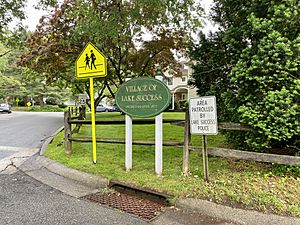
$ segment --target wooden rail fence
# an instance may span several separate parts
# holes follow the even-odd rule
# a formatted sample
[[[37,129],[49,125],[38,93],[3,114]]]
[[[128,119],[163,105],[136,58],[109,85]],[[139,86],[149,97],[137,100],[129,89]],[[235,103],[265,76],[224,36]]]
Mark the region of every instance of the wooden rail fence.
[[[245,160],[251,160],[261,162],[300,166],[300,157],[252,152],[220,148],[208,148],[208,155],[227,158],[233,158]],[[81,125],[91,125],[91,120],[85,120],[85,113],[81,112],[78,109],[74,117],[74,111],[69,110],[64,113],[64,132],[65,150],[66,154],[72,154],[72,142],[92,142],[92,137],[72,137],[73,133],[79,132]],[[167,119],[163,120],[163,123],[170,123],[185,127],[184,132],[184,138],[183,142],[164,142],[163,146],[174,146],[183,148],[183,172],[187,171],[189,166],[189,151],[193,150],[201,152],[201,147],[190,145],[191,141],[191,135],[189,129],[189,116],[187,111],[185,120],[179,120]],[[250,131],[251,127],[243,124],[235,123],[219,123],[218,126],[219,129],[227,130]],[[109,139],[97,138],[96,141],[102,143],[125,144],[125,140],[119,139]],[[125,120],[119,120],[117,121],[96,121],[96,125],[125,124]],[[133,120],[133,124],[154,124],[154,119],[140,119],[138,120]],[[155,141],[133,141],[132,145],[155,145]],[[72,131],[72,124],[77,125]]]

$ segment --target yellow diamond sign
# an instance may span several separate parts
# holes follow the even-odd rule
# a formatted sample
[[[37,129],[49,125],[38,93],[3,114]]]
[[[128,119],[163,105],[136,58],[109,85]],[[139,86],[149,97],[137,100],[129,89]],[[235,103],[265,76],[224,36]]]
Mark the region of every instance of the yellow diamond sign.
[[[76,61],[76,76],[79,80],[80,79],[95,77],[105,77],[107,74],[107,63],[105,55],[96,48],[92,43],[88,43],[85,47],[84,49],[78,57]]]

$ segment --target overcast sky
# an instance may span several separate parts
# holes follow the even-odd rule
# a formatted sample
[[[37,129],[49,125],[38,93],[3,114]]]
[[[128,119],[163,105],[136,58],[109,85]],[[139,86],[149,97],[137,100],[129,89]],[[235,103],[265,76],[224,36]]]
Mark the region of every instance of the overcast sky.
[[[28,26],[28,28],[30,31],[34,31],[38,23],[40,18],[44,15],[48,13],[45,11],[38,10],[33,7],[34,4],[36,4],[36,0],[28,0],[27,6],[25,10],[26,10],[27,18],[24,22],[24,25]],[[202,0],[202,3],[201,3],[204,8],[206,13],[208,14],[209,10],[210,7],[213,1],[214,0]],[[210,21],[206,21],[207,25],[203,29],[206,34],[209,30],[215,30],[215,28],[208,22]]]
[[[24,21],[24,25],[28,26],[28,28],[30,31],[34,31],[36,27],[36,26],[39,22],[39,19],[44,15],[48,13],[46,11],[38,10],[33,7],[34,4],[36,4],[36,0],[27,0],[27,7],[25,9],[27,17]]]

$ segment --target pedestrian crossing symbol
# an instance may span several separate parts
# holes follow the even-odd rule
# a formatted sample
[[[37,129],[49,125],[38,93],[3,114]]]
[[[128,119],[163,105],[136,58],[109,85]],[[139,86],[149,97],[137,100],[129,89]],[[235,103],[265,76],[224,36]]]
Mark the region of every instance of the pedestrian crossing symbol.
[[[76,61],[76,75],[77,79],[81,79],[95,77],[105,77],[107,74],[107,63],[105,55],[96,48],[92,43],[88,43],[85,47],[84,49],[78,57]]]

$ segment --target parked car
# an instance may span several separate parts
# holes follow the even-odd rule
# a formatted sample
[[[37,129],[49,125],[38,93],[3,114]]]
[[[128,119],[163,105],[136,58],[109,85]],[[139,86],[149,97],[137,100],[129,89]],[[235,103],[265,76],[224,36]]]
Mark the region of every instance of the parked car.
[[[10,107],[9,104],[5,103],[0,103],[0,112],[2,113],[3,112],[7,113],[11,113]]]
[[[116,112],[121,112],[121,111],[115,103],[112,107],[113,111]]]
[[[96,107],[96,112],[110,112],[114,111],[113,107],[111,106],[109,106],[105,104],[102,103],[100,104]]]

